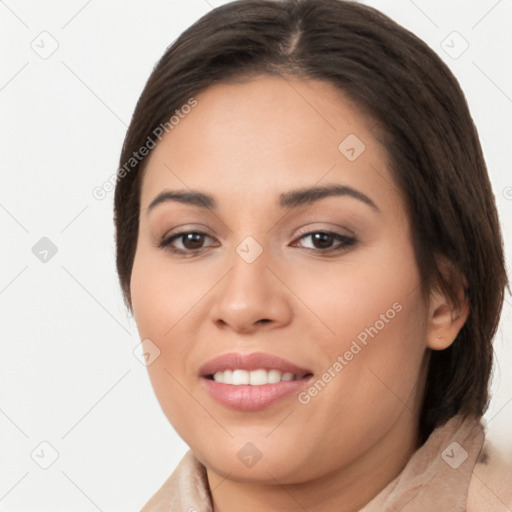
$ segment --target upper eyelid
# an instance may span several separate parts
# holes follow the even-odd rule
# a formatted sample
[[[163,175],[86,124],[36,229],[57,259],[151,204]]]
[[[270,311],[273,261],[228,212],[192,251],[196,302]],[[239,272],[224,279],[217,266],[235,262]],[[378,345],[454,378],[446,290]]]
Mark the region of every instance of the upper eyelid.
[[[192,229],[186,229],[178,232],[163,236],[158,244],[160,246],[168,246],[175,241],[188,234],[193,233],[203,235],[213,240],[216,238],[203,231]],[[341,238],[349,239],[356,242],[355,234],[347,235],[328,229],[320,229],[310,229],[296,235],[291,243],[295,243],[305,237],[311,236],[317,233],[322,233]],[[180,251],[191,253],[213,246],[211,245],[197,249],[177,249]]]
[[[337,236],[341,238],[354,238],[356,237],[352,234],[345,234],[330,230],[315,230],[311,231],[307,231],[303,233],[299,234],[294,238],[299,239],[305,236],[310,236],[314,234],[321,233],[334,236]]]
[[[295,238],[318,233],[323,233],[336,235],[345,237],[356,236],[350,229],[350,234],[339,233],[331,229],[321,229],[323,228],[311,229],[311,228],[303,232],[300,232],[295,235]],[[199,229],[183,229],[185,230],[178,231],[174,233],[173,232],[169,232],[165,234],[161,237],[163,240],[175,237],[177,238],[184,235],[192,233],[204,235],[214,239],[214,236],[207,232]]]
[[[171,233],[164,235],[160,240],[164,241],[172,239],[179,239],[179,238],[191,233],[196,234],[204,235],[209,238],[214,239],[215,237],[208,233],[200,230],[196,230],[192,229],[193,230],[189,230],[179,231],[175,233]]]
[[[339,236],[352,237],[356,237],[356,232],[346,227],[338,226],[334,227],[322,228],[323,227],[317,228],[311,227],[311,225],[307,225],[304,227],[298,229],[298,233],[294,235],[295,237],[313,233],[322,232],[339,235]],[[339,231],[345,231],[348,233],[337,232]],[[334,226],[334,223],[327,223],[330,224]]]
[[[296,243],[305,237],[311,236],[317,233],[323,233],[334,237],[338,239],[338,243],[343,243],[343,238],[345,241],[345,243],[351,243],[357,242],[357,238],[353,235],[346,235],[332,231],[326,230],[315,230],[311,231],[308,231],[299,235],[295,237],[292,243]]]
[[[170,229],[165,231],[163,235],[160,236],[160,239],[166,239],[176,235],[191,233],[199,233],[207,235],[214,238],[213,230],[210,230],[207,226],[203,225],[198,225],[201,227],[190,227],[186,224]]]

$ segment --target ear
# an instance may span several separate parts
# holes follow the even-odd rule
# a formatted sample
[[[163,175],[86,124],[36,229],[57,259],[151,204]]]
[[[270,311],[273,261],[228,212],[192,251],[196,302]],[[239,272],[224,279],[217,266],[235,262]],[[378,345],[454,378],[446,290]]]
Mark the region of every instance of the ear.
[[[428,349],[437,350],[443,350],[449,347],[454,341],[457,335],[465,323],[469,313],[469,302],[465,294],[465,287],[467,287],[467,282],[464,277],[461,279],[448,279],[449,282],[453,283],[457,282],[461,284],[456,285],[456,293],[458,298],[459,304],[454,304],[448,295],[439,289],[433,290],[430,297],[430,304],[428,321],[427,342]],[[444,275],[448,277],[447,272],[454,276],[454,268],[446,263],[442,263],[442,268],[440,268]]]

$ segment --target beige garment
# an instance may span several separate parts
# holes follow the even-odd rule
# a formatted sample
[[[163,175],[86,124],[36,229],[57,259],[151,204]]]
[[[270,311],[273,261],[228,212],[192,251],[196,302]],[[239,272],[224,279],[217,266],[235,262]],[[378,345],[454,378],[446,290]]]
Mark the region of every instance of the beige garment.
[[[383,489],[366,505],[358,512],[512,512],[512,461],[505,458],[485,440],[484,429],[479,418],[455,416],[444,425],[435,429],[428,439],[412,456],[400,474]],[[212,512],[212,505],[205,468],[195,457],[192,452],[188,451],[173,473],[140,512]]]

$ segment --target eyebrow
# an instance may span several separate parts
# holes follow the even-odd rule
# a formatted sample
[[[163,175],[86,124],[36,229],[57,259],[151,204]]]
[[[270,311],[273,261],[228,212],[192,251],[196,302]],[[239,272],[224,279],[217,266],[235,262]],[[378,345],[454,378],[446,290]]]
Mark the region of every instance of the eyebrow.
[[[337,184],[301,189],[281,194],[279,198],[279,205],[283,208],[289,209],[313,203],[326,197],[341,196],[348,196],[363,202],[376,211],[380,211],[376,204],[365,194],[351,187]]]
[[[196,191],[185,191],[177,190],[173,191],[169,190],[164,190],[155,197],[149,205],[147,209],[147,214],[158,205],[169,201],[173,201],[196,206],[208,209],[215,210],[216,208],[216,202],[213,197],[204,193]]]
[[[291,209],[311,204],[327,197],[340,196],[347,196],[358,200],[366,204],[376,211],[380,211],[376,204],[365,194],[349,186],[335,184],[323,186],[306,188],[295,190],[280,194],[279,199],[279,207],[286,209]],[[147,209],[147,214],[158,205],[169,201],[173,201],[212,210],[217,208],[216,200],[210,195],[198,191],[168,190],[164,190],[155,197],[149,205]]]

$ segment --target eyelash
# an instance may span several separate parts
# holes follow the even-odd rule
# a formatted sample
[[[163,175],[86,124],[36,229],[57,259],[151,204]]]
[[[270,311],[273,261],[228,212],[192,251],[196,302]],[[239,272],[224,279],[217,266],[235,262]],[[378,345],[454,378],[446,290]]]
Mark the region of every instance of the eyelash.
[[[308,248],[304,248],[310,251],[319,252],[323,254],[340,253],[346,250],[357,242],[355,238],[328,231],[319,230],[317,231],[310,231],[299,236],[298,240],[317,234],[326,235],[331,237],[339,242],[339,246],[331,247],[326,249]],[[178,249],[171,246],[171,243],[178,239],[190,234],[197,235],[203,235],[209,238],[212,238],[207,234],[200,231],[183,231],[163,239],[158,243],[158,247],[171,253],[191,257],[196,255],[206,248],[188,250]]]

